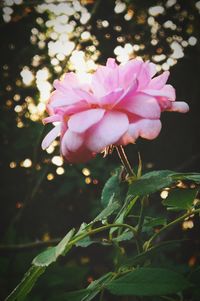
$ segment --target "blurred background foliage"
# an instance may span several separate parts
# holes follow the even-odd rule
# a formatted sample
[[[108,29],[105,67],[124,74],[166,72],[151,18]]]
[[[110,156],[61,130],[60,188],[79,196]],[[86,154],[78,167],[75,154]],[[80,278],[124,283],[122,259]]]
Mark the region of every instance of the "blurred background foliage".
[[[179,171],[199,171],[200,165],[200,100],[199,76],[200,72],[200,1],[174,0],[161,1],[121,0],[56,0],[35,1],[27,0],[6,0],[1,2],[0,30],[1,40],[0,71],[1,69],[0,90],[1,107],[0,117],[1,154],[0,158],[1,174],[1,187],[0,192],[1,204],[0,219],[1,223],[0,234],[1,243],[0,250],[0,289],[1,299],[5,297],[21,278],[33,258],[44,246],[63,236],[70,228],[78,226],[83,221],[90,221],[101,208],[100,199],[100,191],[114,168],[120,164],[115,152],[112,156],[102,159],[102,154],[88,164],[71,165],[64,163],[59,154],[59,141],[54,142],[46,151],[42,151],[40,146],[42,139],[49,130],[50,126],[43,126],[42,119],[45,115],[45,106],[53,87],[53,81],[67,71],[76,71],[82,81],[87,81],[87,72],[93,72],[99,64],[105,64],[107,57],[115,57],[120,64],[134,58],[141,57],[145,60],[149,59],[156,63],[158,72],[165,70],[171,70],[170,83],[174,85],[177,91],[177,99],[187,101],[190,106],[190,112],[186,115],[165,113],[162,117],[163,129],[159,137],[154,141],[139,140],[136,145],[127,146],[127,153],[133,166],[137,164],[138,157],[137,152],[141,153],[144,170],[159,169],[171,169]],[[99,246],[93,246],[87,249],[79,249],[71,253],[67,260],[62,259],[43,276],[27,300],[63,300],[59,296],[59,292],[81,288],[111,268],[113,253]],[[193,244],[176,254],[160,260],[167,261],[168,265],[174,265],[174,259],[182,263],[184,268],[198,264],[199,256],[198,226],[192,220],[176,230],[184,237],[193,238]],[[159,210],[160,196],[157,196],[153,211]],[[39,242],[40,246],[33,246]]]

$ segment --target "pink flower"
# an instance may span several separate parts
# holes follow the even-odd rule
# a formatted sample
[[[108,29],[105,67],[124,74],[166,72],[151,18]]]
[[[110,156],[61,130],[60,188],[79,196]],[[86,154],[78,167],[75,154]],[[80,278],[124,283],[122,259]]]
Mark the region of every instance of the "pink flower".
[[[162,111],[175,111],[185,113],[190,109],[185,102],[175,102],[175,89],[170,85],[166,84],[169,74],[168,70],[155,78],[156,68],[155,64],[135,59],[128,62],[124,65],[117,65],[114,59],[108,58],[106,66],[99,66],[97,70],[91,77],[91,83],[84,85],[80,83],[76,74],[72,72],[66,73],[63,80],[56,80],[54,83],[55,90],[51,96],[47,106],[47,110],[50,116],[44,119],[45,123],[55,123],[54,128],[47,134],[42,143],[42,148],[46,149],[56,137],[60,135],[61,149],[61,153],[68,162],[85,162],[104,150],[108,145],[126,145],[129,143],[134,143],[138,137],[152,140],[157,137],[161,129],[160,115]]]

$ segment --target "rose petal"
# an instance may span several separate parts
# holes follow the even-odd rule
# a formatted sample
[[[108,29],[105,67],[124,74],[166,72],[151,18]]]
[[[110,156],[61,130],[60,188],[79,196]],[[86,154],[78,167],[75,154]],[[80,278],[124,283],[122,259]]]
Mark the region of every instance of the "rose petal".
[[[126,99],[125,97],[124,101],[121,101],[119,105],[120,108],[127,111],[145,118],[149,118],[156,119],[160,117],[160,113],[161,111],[160,107],[156,99],[155,98],[143,93],[137,93],[136,95],[129,99]]]
[[[136,95],[136,93],[138,86],[138,81],[135,75],[134,77],[133,75],[132,80],[130,84],[127,88],[125,92],[124,93],[124,94],[122,98],[124,98],[127,97],[125,98],[132,97],[135,93]]]
[[[150,63],[146,62],[142,64],[140,71],[137,77],[138,83],[138,90],[143,90],[149,83],[151,79],[151,71],[150,73],[151,69],[149,68],[149,64]]]
[[[119,88],[119,75],[118,66],[115,68],[111,68],[107,66],[99,66],[94,74],[93,74],[91,86],[93,92],[96,97],[100,97],[105,95]]]
[[[88,103],[95,103],[97,102],[95,97],[88,92],[80,89],[70,89],[63,93],[62,91],[58,90],[54,91],[51,98],[51,103],[50,101],[51,106],[55,108],[56,107],[66,106],[76,104],[77,102],[81,102],[84,101]]]
[[[107,106],[111,108],[120,100],[124,93],[124,90],[119,88],[119,89],[116,90],[111,92],[106,95],[99,98],[99,105],[102,107]]]
[[[160,75],[158,76],[153,78],[150,82],[148,86],[148,89],[158,89],[158,90],[162,88],[163,88],[163,87],[166,83],[168,79],[170,74],[169,71],[166,71],[164,72]]]
[[[151,79],[157,72],[156,68],[156,64],[153,63],[148,61],[148,66]]]
[[[80,86],[80,81],[79,83],[77,75],[73,72],[67,72],[69,73],[65,73],[64,78],[61,80],[55,80],[53,83],[54,88],[56,89],[60,89],[64,92],[69,89],[74,88],[76,88]]]
[[[136,60],[131,60],[125,64],[119,66],[119,81],[120,87],[126,88],[130,87],[137,77],[139,73],[143,63],[143,61],[135,59]]]
[[[70,163],[82,163],[86,162],[94,157],[96,154],[93,153],[86,148],[83,142],[84,142],[84,135],[83,135],[69,131],[71,130],[66,130],[68,131],[64,134],[63,139],[61,139],[61,155]]]
[[[104,115],[104,116],[101,121],[88,132],[88,135],[86,141],[87,148],[88,147],[91,151],[98,152],[102,151],[105,147],[115,143],[116,142],[120,139],[123,134],[127,131],[129,122],[127,117],[126,114],[120,112],[110,111]]]
[[[123,145],[125,146],[130,143],[135,143],[135,141],[136,139],[131,136],[127,131],[117,142],[116,144],[119,145]]]
[[[64,93],[58,90],[57,90],[52,93],[50,104],[52,108],[60,107],[65,106],[71,105],[76,103],[82,100],[82,98],[72,90],[68,90],[68,91]]]
[[[96,155],[97,154],[93,153],[83,146],[75,152],[71,152],[65,149],[64,148],[62,152],[61,150],[61,155],[70,163],[84,163],[95,157]]]
[[[91,109],[72,115],[68,122],[68,125],[69,129],[73,131],[78,133],[82,133],[89,129],[92,126],[101,120],[104,115],[105,111],[104,109]]]
[[[62,113],[60,111],[60,114],[62,114],[65,116],[75,114],[83,111],[89,109],[90,105],[86,102],[85,101],[81,101],[79,102],[75,103],[77,104],[70,105],[66,107],[62,108]],[[55,109],[55,110],[59,115],[59,109]]]
[[[44,118],[43,121],[44,124],[50,123],[57,122],[61,120],[61,116],[58,114],[54,114],[54,115]]]
[[[165,85],[163,88],[158,90],[154,89],[150,89],[148,88],[143,91],[143,92],[152,96],[167,97],[169,100],[174,101],[176,99],[175,88],[174,90],[173,86],[169,85]]]
[[[160,120],[142,119],[138,121],[129,125],[128,133],[135,141],[140,135],[140,137],[151,140],[156,138],[159,134],[161,129],[161,124]]]
[[[106,64],[107,67],[112,68],[114,69],[115,68],[119,66],[117,65],[116,62],[114,58],[108,58]]]
[[[80,148],[83,143],[84,139],[84,135],[79,134],[71,131],[71,130],[68,129],[65,133],[62,139],[62,148],[67,149],[69,151],[75,152],[76,151]]]
[[[172,111],[176,112],[185,113],[189,111],[189,107],[187,103],[185,102],[177,101],[179,102],[172,102],[171,104],[171,108],[167,109],[167,111]]]
[[[60,135],[60,124],[56,126],[45,136],[45,137],[42,142],[42,146],[41,144],[43,150],[49,147],[49,146],[56,138],[56,137]]]

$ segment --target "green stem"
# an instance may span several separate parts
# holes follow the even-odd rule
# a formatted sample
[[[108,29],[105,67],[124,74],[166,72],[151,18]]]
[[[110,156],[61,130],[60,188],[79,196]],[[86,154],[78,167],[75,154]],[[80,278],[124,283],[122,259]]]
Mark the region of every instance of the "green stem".
[[[162,299],[170,301],[175,301],[177,300],[170,297],[166,296],[161,296]]]
[[[138,223],[137,234],[139,235],[141,234],[142,228],[144,221],[145,216],[144,215],[144,210],[146,201],[146,197],[143,197],[141,200],[141,206],[139,218]]]
[[[61,241],[61,238],[54,238],[56,239],[51,239],[47,241],[39,241],[26,243],[20,244],[13,244],[3,245],[5,244],[0,245],[0,252],[14,251],[12,252],[27,250],[35,248],[39,248],[44,247],[55,245]]]
[[[137,228],[137,240],[139,248],[139,252],[140,254],[143,250],[143,245],[142,247],[143,243],[141,237],[142,226],[143,226],[145,216],[144,215],[144,210],[146,201],[146,197],[143,197],[141,200],[141,206],[139,218]]]
[[[115,220],[115,222],[117,222],[119,218],[123,215],[123,221],[124,219],[128,214],[132,208],[139,197],[139,196],[134,197],[136,198],[131,198],[131,201],[129,197],[127,198],[126,199],[124,204],[117,216]],[[135,233],[134,234],[135,241],[137,249],[137,252],[140,253],[140,246],[138,238],[137,231],[133,226],[132,229],[134,229]],[[109,239],[112,240],[112,233],[109,234]]]
[[[23,244],[15,245],[0,245],[0,251],[13,251],[30,249],[34,248],[47,246],[54,245],[60,242],[61,240],[61,238],[56,238],[48,241],[44,241],[32,242]],[[86,232],[81,235],[79,235],[72,240],[69,244],[72,245],[79,241],[80,240],[88,236],[105,230],[114,227],[124,227],[129,228],[133,233],[135,238],[137,232],[136,232],[135,228],[127,224],[109,224],[104,226],[103,226]]]
[[[104,226],[98,227],[100,228],[93,229],[89,231],[88,231],[85,233],[79,235],[69,242],[68,246],[72,246],[78,242],[80,240],[81,240],[90,235],[92,235],[100,232],[114,227],[124,227],[130,229],[133,233],[135,237],[137,233],[135,229],[135,228],[130,225],[122,223],[120,224],[108,224]]]
[[[119,157],[122,163],[125,168],[126,172],[130,175],[128,176],[131,176],[135,178],[136,178],[136,176],[132,169],[127,157],[125,153],[122,145],[118,145],[120,146],[116,146],[116,149]]]
[[[100,293],[100,296],[99,301],[103,301],[104,291],[104,289],[102,289]]]
[[[200,209],[196,209],[196,210],[188,212],[181,216],[169,223],[165,226],[160,229],[158,233],[157,231],[145,244],[145,250],[146,250],[150,247],[152,243],[159,235],[173,226],[179,223],[185,219],[195,214],[200,213]]]

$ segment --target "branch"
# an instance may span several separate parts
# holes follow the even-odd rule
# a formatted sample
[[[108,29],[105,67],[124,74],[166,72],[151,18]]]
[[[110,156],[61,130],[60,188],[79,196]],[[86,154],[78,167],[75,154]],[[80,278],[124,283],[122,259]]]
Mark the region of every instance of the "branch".
[[[189,212],[188,212],[174,220],[163,227],[150,238],[145,244],[145,250],[149,249],[149,248],[154,240],[159,236],[161,236],[159,235],[173,226],[181,222],[185,219],[196,214],[200,213],[200,208]]]
[[[38,241],[22,244],[17,244],[19,245],[14,244],[6,245],[0,245],[0,252],[11,251],[18,251],[31,249],[41,247],[55,245],[61,241],[61,238],[57,238],[46,241]],[[114,227],[123,227],[127,228],[131,231],[133,232],[134,236],[136,236],[136,232],[135,228],[130,225],[121,223],[123,224],[110,224],[97,228],[91,230],[80,235],[76,237],[70,242],[72,245],[79,241],[80,240],[85,238],[86,237],[111,228]]]
[[[39,248],[47,246],[55,245],[60,242],[61,238],[56,238],[46,241],[38,241],[27,243],[21,244],[17,244],[3,245],[5,244],[0,245],[0,252],[15,251],[29,250],[30,249]]]

